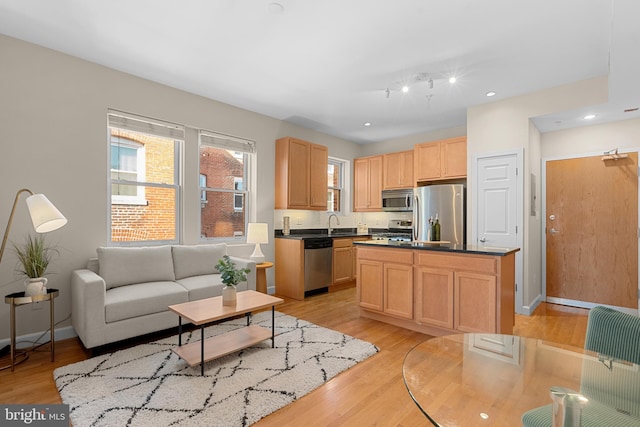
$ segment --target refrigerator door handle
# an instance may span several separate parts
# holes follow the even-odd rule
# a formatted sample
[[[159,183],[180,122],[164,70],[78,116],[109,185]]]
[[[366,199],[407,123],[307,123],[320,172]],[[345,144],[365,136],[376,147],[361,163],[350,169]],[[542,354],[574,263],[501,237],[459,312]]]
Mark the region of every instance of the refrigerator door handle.
[[[420,207],[419,198],[417,194],[414,194],[414,198],[413,221],[413,239],[415,242],[418,238],[418,227],[423,225],[419,223],[420,219]]]

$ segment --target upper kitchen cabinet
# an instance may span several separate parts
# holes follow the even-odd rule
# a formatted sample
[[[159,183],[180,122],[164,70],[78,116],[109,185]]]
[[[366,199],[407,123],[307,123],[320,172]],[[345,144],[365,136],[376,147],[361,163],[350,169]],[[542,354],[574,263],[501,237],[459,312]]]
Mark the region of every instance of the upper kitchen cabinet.
[[[414,154],[412,150],[411,151],[407,151],[385,154],[383,156],[383,190],[394,189],[410,188],[414,187],[414,179],[413,172],[414,162],[413,158]]]
[[[458,178],[466,178],[467,170],[467,146],[466,137],[458,137],[448,139],[419,144],[414,145],[414,170],[415,182],[433,181],[438,180]]]
[[[383,155],[381,155],[367,157],[354,159],[354,211],[382,211],[382,181]]]
[[[275,209],[282,209],[326,210],[328,185],[327,173],[328,161],[328,151],[327,147],[290,137],[286,137],[276,140],[275,197]]]

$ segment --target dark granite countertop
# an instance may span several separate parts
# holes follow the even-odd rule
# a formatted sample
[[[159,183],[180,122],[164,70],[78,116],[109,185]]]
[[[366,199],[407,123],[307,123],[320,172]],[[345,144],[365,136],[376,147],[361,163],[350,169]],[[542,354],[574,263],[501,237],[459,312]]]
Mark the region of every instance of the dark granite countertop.
[[[463,244],[440,243],[430,242],[425,243],[419,242],[405,242],[391,241],[367,240],[365,241],[357,241],[353,243],[357,245],[368,246],[386,247],[400,249],[409,249],[426,250],[440,252],[446,252],[503,256],[519,251],[519,248],[509,248],[482,246]]]
[[[333,230],[331,235],[328,234],[327,229],[305,229],[291,230],[291,234],[287,235],[283,235],[281,230],[275,230],[275,238],[293,239],[300,240],[315,238],[330,238],[353,237],[369,236],[373,233],[371,229],[366,233],[358,233],[356,228],[338,228]]]

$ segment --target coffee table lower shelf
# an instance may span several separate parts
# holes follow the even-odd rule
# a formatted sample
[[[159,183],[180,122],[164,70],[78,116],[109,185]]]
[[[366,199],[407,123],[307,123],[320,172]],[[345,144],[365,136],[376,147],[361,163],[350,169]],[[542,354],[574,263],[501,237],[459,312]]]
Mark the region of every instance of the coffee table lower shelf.
[[[204,344],[204,357],[201,358],[202,344],[200,340],[181,346],[171,349],[191,367],[230,354],[234,352],[251,346],[265,340],[272,338],[272,331],[256,325],[250,325],[245,327],[216,336],[205,339]]]

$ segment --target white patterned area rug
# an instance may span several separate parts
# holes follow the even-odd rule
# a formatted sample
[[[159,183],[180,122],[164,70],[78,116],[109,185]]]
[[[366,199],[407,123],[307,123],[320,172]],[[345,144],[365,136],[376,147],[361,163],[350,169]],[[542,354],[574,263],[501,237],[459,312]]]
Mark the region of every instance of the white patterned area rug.
[[[254,346],[206,363],[204,376],[200,376],[200,366],[190,367],[171,350],[178,342],[176,336],[93,358],[54,370],[54,378],[63,402],[70,405],[71,421],[74,427],[151,426],[222,426],[226,427],[250,425],[312,391],[333,377],[378,352],[378,348],[374,345],[293,317],[276,312],[275,322],[276,326],[275,348],[271,348],[271,339],[266,340]],[[246,326],[246,318],[240,318],[206,328],[204,336],[212,336]],[[252,323],[271,329],[271,310],[253,315]],[[200,338],[199,330],[183,333],[183,344]]]

